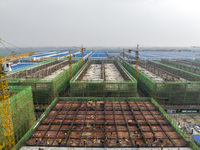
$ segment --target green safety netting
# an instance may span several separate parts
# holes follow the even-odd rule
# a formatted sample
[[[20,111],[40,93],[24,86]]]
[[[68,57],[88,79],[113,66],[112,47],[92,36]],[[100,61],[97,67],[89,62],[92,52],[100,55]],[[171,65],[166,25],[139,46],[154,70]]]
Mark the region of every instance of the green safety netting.
[[[88,97],[92,96],[93,97],[135,97],[137,94],[137,82],[127,70],[118,62],[114,60],[105,60],[102,62],[107,63],[114,63],[120,67],[125,71],[127,75],[129,75],[132,80],[120,81],[104,81],[106,80],[100,81],[77,81],[76,79],[79,75],[79,74],[83,72],[83,69],[85,69],[85,67],[88,67],[89,63],[97,64],[100,63],[102,63],[97,60],[91,60],[85,64],[78,73],[74,76],[70,82],[70,92],[71,96],[80,97],[78,96]]]
[[[191,140],[190,136],[186,135],[188,134],[186,133],[181,129],[178,127],[177,122],[172,119],[160,105],[152,98],[151,97],[151,102],[157,107],[162,114],[171,124],[179,134],[185,141],[189,142],[190,147],[194,150],[198,150],[200,149],[197,144],[193,141]]]
[[[165,59],[161,59],[161,63],[175,67],[183,70],[188,71],[192,73],[199,74],[200,76],[200,67],[198,67],[186,64],[179,62],[174,61]]]
[[[69,85],[70,78],[69,74],[70,72],[70,68],[68,68],[54,78],[52,79],[33,78],[26,79],[22,78],[17,79],[15,78],[10,78],[8,84],[9,82],[9,85],[29,86],[33,87],[32,88],[34,103],[35,104],[50,104],[54,98],[58,96],[59,94],[59,92],[64,91]],[[82,66],[82,62],[80,59],[79,61],[72,65],[72,73],[74,76],[77,72]]]
[[[151,96],[158,101],[164,104],[179,104],[188,105],[186,104],[193,105],[199,105],[200,103],[200,81],[183,81],[185,82],[178,81],[174,81],[172,82],[168,81],[156,82],[143,73],[138,70],[137,81],[139,87],[142,91],[144,93],[147,95]],[[132,76],[135,76],[135,67],[134,67],[130,64],[127,62],[125,62],[124,65],[125,68],[129,71]],[[168,71],[171,69],[171,73],[176,72],[175,68],[169,68],[168,67]],[[198,76],[194,77],[193,75],[191,78],[191,79],[198,78]],[[189,73],[187,72],[183,72],[182,77],[185,76],[184,73]]]
[[[9,99],[10,106],[12,119],[14,132],[15,141],[16,143],[25,135],[27,131],[31,128],[32,124],[34,124],[35,120],[34,106],[33,103],[32,90],[30,86],[29,87],[25,86],[11,86],[9,87],[11,96]],[[4,141],[4,137],[1,119],[0,117],[0,140],[1,142]],[[2,110],[2,103],[0,103],[0,106]]]
[[[193,73],[192,73],[188,71],[187,71],[177,68],[164,64],[154,61],[147,61],[147,63],[155,67],[162,69],[171,73],[175,75],[185,79],[189,81],[200,81],[200,75]]]

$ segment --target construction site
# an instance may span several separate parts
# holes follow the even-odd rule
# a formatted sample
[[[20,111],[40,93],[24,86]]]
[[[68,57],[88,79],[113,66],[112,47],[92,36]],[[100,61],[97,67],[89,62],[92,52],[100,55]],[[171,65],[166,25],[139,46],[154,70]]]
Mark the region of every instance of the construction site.
[[[56,147],[60,146],[69,147],[120,147],[159,147],[162,145],[169,148],[176,147],[187,147],[188,144],[179,132],[176,131],[176,125],[174,128],[170,122],[169,122],[167,114],[163,112],[162,108],[153,99],[147,98],[96,98],[72,98],[62,98],[55,100],[55,104],[50,107],[48,112],[45,112],[45,115],[33,132],[29,134],[25,143],[27,149],[32,148],[35,146],[43,146]]]
[[[21,70],[18,72],[13,73],[8,75],[9,79],[9,85],[16,85],[20,86],[22,85],[31,86],[33,91],[33,94],[34,104],[38,105],[39,104],[46,105],[48,106],[51,102],[52,100],[58,96],[59,96],[59,92],[61,92],[65,90],[69,85],[70,78],[69,73],[70,75],[70,70],[68,60],[58,60],[52,59],[54,60],[48,60],[37,64],[29,69]],[[74,64],[72,67],[72,74],[74,75],[81,67],[81,61],[76,61],[78,62],[74,62]]]
[[[177,68],[158,62],[154,61],[139,61],[138,66],[138,75],[137,80],[138,86],[142,91],[145,95],[150,96],[157,100],[160,104],[165,105],[189,105],[194,105],[198,106],[200,101],[199,93],[200,89],[200,75],[193,73]],[[124,66],[134,77],[135,75],[135,62],[130,63],[126,62],[125,61]]]
[[[87,97],[132,97],[136,97],[137,93],[137,82],[120,63],[114,60],[89,60],[82,68],[74,77],[70,82],[70,90],[71,96],[80,97],[82,96]]]
[[[13,126],[14,137],[16,144],[32,126],[35,122],[36,120],[34,111],[34,107],[32,94],[32,90],[30,86],[11,86],[10,89],[10,96],[9,100],[10,110],[12,118]],[[2,117],[2,113],[1,111],[0,126],[0,140],[3,141],[5,140],[4,137],[3,131],[5,127],[5,124],[3,124]],[[2,107],[2,102],[0,105],[1,109]]]
[[[82,47],[74,47],[81,49],[81,52],[73,51],[73,53],[64,51],[59,52],[31,53],[17,55],[3,58],[0,62],[2,72],[0,77],[1,89],[1,105],[0,148],[3,150],[12,149],[17,150],[32,149],[97,149],[101,148],[116,149],[123,149],[127,148],[136,149],[140,148],[145,149],[172,149],[195,150],[199,149],[197,142],[191,136],[190,131],[200,125],[197,119],[189,124],[182,120],[188,117],[178,120],[171,114],[189,112],[198,114],[200,111],[200,79],[199,70],[200,62],[193,60],[184,61],[179,59],[175,60],[164,59],[156,60],[139,59],[138,50],[135,56],[127,54],[124,49],[122,52],[100,52],[93,51],[83,53],[86,48]],[[16,58],[20,63],[13,72],[10,67],[12,65],[16,66]],[[77,54],[81,58],[74,58]]]

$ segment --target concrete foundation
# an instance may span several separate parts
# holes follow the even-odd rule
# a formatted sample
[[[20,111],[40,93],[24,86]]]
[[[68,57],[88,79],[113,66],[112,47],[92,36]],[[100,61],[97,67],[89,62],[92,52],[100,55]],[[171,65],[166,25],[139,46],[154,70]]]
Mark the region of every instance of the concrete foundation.
[[[187,80],[177,76],[173,74],[162,69],[160,69],[146,63],[143,63],[141,61],[138,67],[138,70],[145,74],[146,75],[150,78],[157,82],[166,81],[187,81]],[[135,64],[132,65],[135,67]]]

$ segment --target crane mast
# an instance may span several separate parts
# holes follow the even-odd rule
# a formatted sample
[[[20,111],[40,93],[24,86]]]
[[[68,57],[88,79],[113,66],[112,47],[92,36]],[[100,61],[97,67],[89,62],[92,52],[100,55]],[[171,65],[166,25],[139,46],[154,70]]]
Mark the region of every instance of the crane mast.
[[[13,45],[0,38],[0,44],[1,44],[14,56],[10,56],[2,58],[0,54],[0,108],[1,120],[3,129],[4,137],[4,142],[0,142],[1,144],[0,148],[6,147],[4,148],[7,150],[11,150],[15,145],[15,140],[13,126],[12,118],[11,113],[9,101],[9,95],[10,97],[9,91],[7,75],[4,71],[3,68],[3,64],[7,62],[11,61],[28,56],[32,55],[35,53],[33,52],[24,54],[16,55],[7,48],[3,43],[4,42],[13,46],[15,47],[17,47]]]
[[[9,99],[9,95],[10,97],[9,91],[7,77],[6,73],[3,72],[3,68],[2,67],[3,63],[0,55],[0,99],[2,104],[1,109],[1,120],[3,129],[5,144],[5,148],[8,149],[12,149],[14,147],[15,143],[14,133],[12,119],[10,108]]]
[[[161,49],[157,50],[138,50],[139,48],[139,44],[137,44],[137,48],[138,49],[134,50],[129,49],[128,52],[131,53],[131,51],[135,52],[135,62],[136,60],[135,69],[135,79],[137,80],[138,67],[139,55],[139,51],[142,52],[160,52],[158,51],[163,52],[175,52],[173,51],[182,52],[187,52],[192,50],[183,50],[185,49],[181,50],[174,50],[176,49],[164,50]]]
[[[139,46],[139,44],[137,44],[137,48],[135,57],[136,59],[136,61],[135,70],[136,68],[135,73],[135,79],[137,80],[138,66],[139,54],[138,50]]]
[[[81,49],[82,59],[82,67],[84,64],[83,55],[83,51],[87,49],[83,47],[83,43],[81,46],[82,47],[72,46],[79,49]]]

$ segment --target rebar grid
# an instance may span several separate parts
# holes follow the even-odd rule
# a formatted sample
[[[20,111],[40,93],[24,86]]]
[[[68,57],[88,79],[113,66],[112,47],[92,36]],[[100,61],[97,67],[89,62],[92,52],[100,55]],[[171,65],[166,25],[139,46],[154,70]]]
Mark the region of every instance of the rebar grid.
[[[164,133],[167,135],[159,138],[166,143],[162,143],[166,147],[171,145],[167,145],[166,141],[170,141],[173,145],[174,147],[181,146],[187,146],[178,135],[173,131],[166,133],[171,127],[169,123],[165,120],[161,123],[157,117],[163,119],[158,110],[156,110],[153,104],[147,101],[144,101],[141,106],[141,102],[127,101],[86,101],[80,100],[82,101],[59,101],[52,109],[48,116],[42,121],[40,125],[26,143],[27,145],[50,146],[56,146],[81,147],[135,147],[139,146],[144,147],[148,146],[153,147],[159,146],[153,140],[152,133],[154,132],[152,126],[159,126],[156,132]],[[146,113],[151,114],[153,118],[148,118],[148,115],[145,115]],[[158,116],[153,115],[155,112],[158,113]],[[135,133],[137,132],[136,137],[131,133]],[[62,141],[60,144],[58,141],[58,139]],[[142,115],[144,119],[140,118]],[[89,105],[89,102],[93,104]],[[151,120],[154,121],[152,124]],[[50,128],[53,126],[55,128]],[[46,135],[48,131],[48,136]],[[145,142],[148,141],[148,144]],[[151,107],[150,109],[149,104]],[[64,136],[63,131],[65,134]]]
[[[143,103],[149,111],[153,117],[159,125],[165,134],[173,145],[174,147],[176,145],[169,135],[167,133],[163,128],[162,124],[160,123],[151,111],[148,106],[144,103]]]

